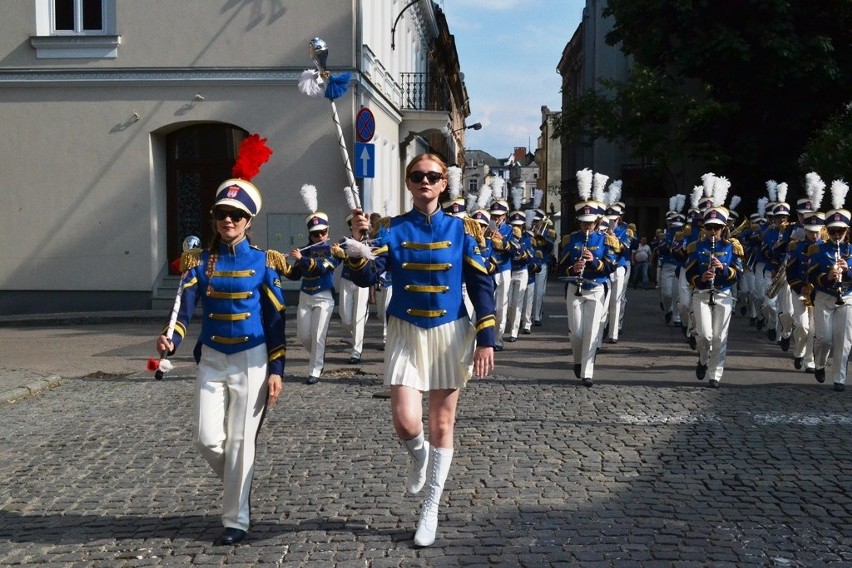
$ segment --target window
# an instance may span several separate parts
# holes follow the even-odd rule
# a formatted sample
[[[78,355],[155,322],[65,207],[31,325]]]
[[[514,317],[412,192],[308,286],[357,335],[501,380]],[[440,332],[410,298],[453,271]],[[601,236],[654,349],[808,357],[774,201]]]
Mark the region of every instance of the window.
[[[31,44],[36,50],[36,58],[116,58],[121,39],[116,33],[115,0],[35,0],[36,10],[36,36],[31,38]]]

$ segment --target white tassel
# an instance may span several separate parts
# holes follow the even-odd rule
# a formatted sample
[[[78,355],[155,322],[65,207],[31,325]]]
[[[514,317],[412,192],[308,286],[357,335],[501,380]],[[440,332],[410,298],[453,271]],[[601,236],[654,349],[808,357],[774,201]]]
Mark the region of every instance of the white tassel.
[[[315,186],[310,184],[304,184],[301,188],[300,193],[305,204],[310,213],[314,213],[318,210],[317,190]]]
[[[581,200],[586,201],[590,199],[591,195],[593,173],[590,169],[586,168],[577,171],[576,175],[578,186],[578,193]]]
[[[171,371],[174,367],[170,360],[166,359],[161,359],[159,362],[158,369],[164,373]]]
[[[342,245],[345,250],[348,257],[357,258],[364,258],[368,260],[372,260],[376,258],[368,244],[355,240],[350,237],[345,237]]]
[[[460,195],[462,179],[462,169],[457,166],[450,166],[447,171],[448,191],[451,198],[455,199]]]
[[[321,97],[324,91],[321,85],[322,81],[317,70],[306,70],[301,73],[298,85],[299,91],[306,95],[313,97]]]

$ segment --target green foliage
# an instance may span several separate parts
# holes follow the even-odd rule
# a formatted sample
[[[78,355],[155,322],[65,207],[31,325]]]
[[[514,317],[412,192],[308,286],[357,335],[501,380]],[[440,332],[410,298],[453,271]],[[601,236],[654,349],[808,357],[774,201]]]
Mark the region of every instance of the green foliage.
[[[838,115],[831,117],[824,126],[817,131],[808,143],[800,159],[800,166],[803,171],[816,171],[825,179],[837,179],[842,178],[848,181],[852,175],[852,103],[850,101]]]

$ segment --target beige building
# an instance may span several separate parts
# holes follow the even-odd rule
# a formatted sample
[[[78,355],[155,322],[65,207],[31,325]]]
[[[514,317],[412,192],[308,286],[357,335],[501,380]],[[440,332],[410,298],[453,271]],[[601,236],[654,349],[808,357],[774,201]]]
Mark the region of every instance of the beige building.
[[[463,153],[464,120],[470,113],[453,40],[441,10],[429,0],[310,0],[145,2],[138,0],[6,0],[0,42],[0,121],[4,134],[0,154],[0,193],[7,214],[6,243],[0,254],[0,314],[150,308],[185,237],[192,233],[206,240],[211,232],[208,213],[216,186],[228,176],[240,140],[252,132],[267,138],[274,154],[254,180],[263,195],[263,209],[252,224],[254,244],[284,251],[307,242],[304,220],[308,212],[298,192],[305,182],[318,186],[320,209],[330,214],[332,234],[342,236],[348,210],[342,189],[349,184],[328,99],[304,96],[297,88],[301,71],[315,68],[307,47],[314,36],[328,43],[328,67],[332,73],[351,72],[349,91],[334,103],[353,168],[374,169],[374,177],[357,179],[364,208],[384,214],[397,214],[410,205],[399,173],[410,157],[425,150],[437,151],[455,162]],[[369,140],[375,154],[354,155],[356,133],[356,116],[361,107],[371,110],[376,125]]]

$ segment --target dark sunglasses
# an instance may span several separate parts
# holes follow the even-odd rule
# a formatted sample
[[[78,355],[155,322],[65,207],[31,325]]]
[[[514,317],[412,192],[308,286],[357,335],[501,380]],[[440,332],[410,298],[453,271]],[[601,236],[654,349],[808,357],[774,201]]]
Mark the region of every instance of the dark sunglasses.
[[[428,180],[429,184],[434,184],[445,178],[442,173],[436,172],[431,172],[413,171],[408,174],[408,180],[414,183],[421,183],[424,179],[424,178]]]
[[[232,222],[237,223],[244,218],[247,219],[250,217],[247,213],[240,210],[228,210],[216,209],[213,213],[215,220],[222,221],[228,218],[230,218]]]
[[[323,236],[329,233],[327,229],[322,229],[324,230],[311,231],[310,234],[312,236]]]

